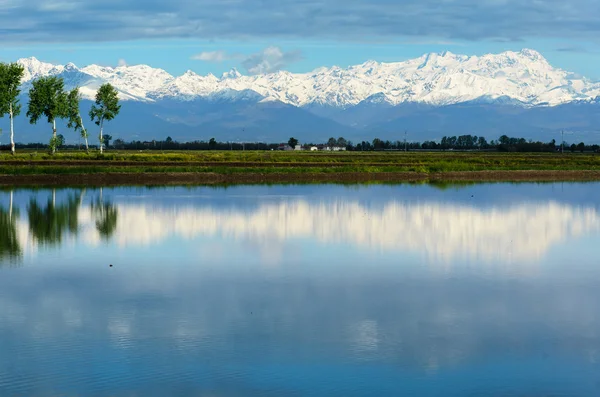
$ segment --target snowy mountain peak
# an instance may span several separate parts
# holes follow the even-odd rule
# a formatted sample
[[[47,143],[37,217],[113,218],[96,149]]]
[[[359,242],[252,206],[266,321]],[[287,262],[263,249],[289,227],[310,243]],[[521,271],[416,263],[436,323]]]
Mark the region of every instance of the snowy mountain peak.
[[[519,53],[519,54],[532,60],[544,60],[545,62],[545,56],[544,58],[542,54],[535,50],[529,49],[522,49]]]
[[[64,68],[65,71],[77,71],[79,70],[77,66],[73,63],[69,62],[71,63],[66,64]]]
[[[25,82],[41,77],[56,75],[60,73],[64,70],[63,66],[43,62],[34,57],[20,59],[16,62],[20,64],[24,67],[24,75],[22,81]]]
[[[478,56],[459,55],[448,52],[426,54],[418,58],[394,63],[381,63],[371,60],[359,65],[342,68],[337,66],[316,69],[309,73],[296,74],[285,71],[245,77],[234,68],[218,78],[211,74],[203,77],[189,70],[177,78],[163,70],[144,65],[111,67],[92,65],[80,69],[71,63],[63,66],[42,62],[33,57],[19,60],[25,67],[24,82],[29,83],[40,76],[57,75],[64,77],[66,88],[80,86],[84,96],[92,97],[101,84],[109,82],[119,90],[122,99],[149,101],[167,99],[188,101],[199,98],[233,101],[259,100],[263,102],[280,102],[300,107],[314,105],[347,108],[365,101],[369,103],[385,103],[393,106],[403,103],[422,103],[440,106],[464,102],[513,103],[524,106],[553,105],[576,101],[589,101],[600,95],[600,85],[575,74],[554,67],[538,52],[527,48],[518,52],[508,51],[503,53]]]
[[[222,80],[231,79],[236,79],[242,77],[241,72],[240,74],[236,68],[232,68],[230,71],[223,73],[222,78]]]

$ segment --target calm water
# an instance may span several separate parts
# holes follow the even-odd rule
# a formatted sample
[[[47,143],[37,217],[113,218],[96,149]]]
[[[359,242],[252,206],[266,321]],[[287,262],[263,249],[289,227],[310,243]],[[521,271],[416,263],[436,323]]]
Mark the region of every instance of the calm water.
[[[121,188],[0,191],[0,396],[455,396],[600,396],[600,184],[499,184],[441,188],[430,186],[295,186],[212,188]]]

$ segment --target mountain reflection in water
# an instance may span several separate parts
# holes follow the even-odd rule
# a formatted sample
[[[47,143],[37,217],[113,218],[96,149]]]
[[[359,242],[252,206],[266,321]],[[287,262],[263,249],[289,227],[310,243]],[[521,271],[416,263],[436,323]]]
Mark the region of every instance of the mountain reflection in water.
[[[259,202],[246,207],[235,202],[214,204],[195,201],[172,204],[140,200],[117,202],[110,198],[112,190],[88,190],[64,192],[58,200],[55,191],[49,192],[47,198],[32,197],[23,212],[18,208],[0,206],[2,255],[15,261],[22,255],[23,247],[28,246],[27,252],[34,252],[37,246],[60,246],[64,239],[74,239],[79,244],[94,246],[105,241],[120,247],[157,246],[172,238],[193,242],[197,238],[217,237],[251,245],[262,251],[275,251],[286,242],[309,239],[320,246],[350,244],[357,249],[403,252],[408,251],[424,255],[431,261],[449,261],[455,258],[467,258],[485,261],[535,261],[546,255],[549,249],[556,244],[600,230],[600,214],[594,206],[581,206],[549,200],[538,202],[515,202],[503,205],[480,207],[463,203],[436,201],[404,201],[394,197],[373,206],[348,197],[316,201],[300,197],[290,197],[284,200]]]
[[[67,189],[9,189],[0,192],[0,396],[233,396],[413,396],[436,397],[599,396],[600,386],[600,269],[597,258],[600,238],[599,184],[492,184],[440,189],[430,186],[272,186]]]

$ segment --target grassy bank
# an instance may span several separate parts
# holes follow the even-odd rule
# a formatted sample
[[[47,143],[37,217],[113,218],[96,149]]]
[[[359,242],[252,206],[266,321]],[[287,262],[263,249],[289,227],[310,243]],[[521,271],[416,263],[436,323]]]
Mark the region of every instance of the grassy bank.
[[[109,178],[153,179],[180,178],[196,181],[252,181],[256,180],[275,181],[287,180],[294,181],[377,180],[420,180],[424,179],[495,180],[522,180],[526,176],[532,180],[546,180],[551,177],[560,180],[600,180],[600,155],[547,153],[543,154],[519,154],[488,152],[357,152],[335,153],[318,152],[212,151],[150,153],[128,152],[110,152],[104,155],[83,152],[59,153],[53,156],[43,153],[20,153],[15,156],[0,155],[0,183],[15,183],[21,181],[81,180],[105,180]]]

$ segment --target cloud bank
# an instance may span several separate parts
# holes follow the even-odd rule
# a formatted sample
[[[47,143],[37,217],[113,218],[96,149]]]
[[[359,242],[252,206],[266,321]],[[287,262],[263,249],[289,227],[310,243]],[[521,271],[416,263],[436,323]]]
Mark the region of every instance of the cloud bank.
[[[243,61],[242,64],[251,76],[252,75],[263,74],[275,72],[285,68],[290,64],[299,61],[302,57],[301,52],[297,51],[283,52],[280,48],[272,46],[264,49],[263,51],[253,54]]]
[[[479,0],[406,0],[402,1],[380,0],[266,0],[259,2],[247,0],[172,0],[168,2],[148,0],[90,2],[82,0],[1,0],[0,5],[0,34],[6,43],[109,41],[167,38],[230,39],[266,38],[324,38],[362,41],[369,38],[431,37],[448,39],[513,41],[528,37],[584,38],[592,39],[600,33],[600,3],[593,0],[495,0],[483,2]]]
[[[241,60],[242,65],[247,71],[251,75],[270,73],[284,69],[290,64],[298,61],[302,59],[302,53],[298,50],[284,52],[281,48],[274,46],[270,46],[256,53],[245,55],[237,53],[228,53],[222,50],[202,52],[191,57],[191,59],[205,62],[218,63],[230,60]]]

